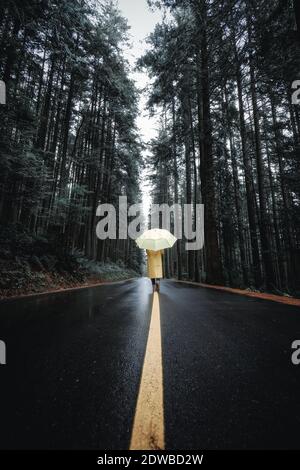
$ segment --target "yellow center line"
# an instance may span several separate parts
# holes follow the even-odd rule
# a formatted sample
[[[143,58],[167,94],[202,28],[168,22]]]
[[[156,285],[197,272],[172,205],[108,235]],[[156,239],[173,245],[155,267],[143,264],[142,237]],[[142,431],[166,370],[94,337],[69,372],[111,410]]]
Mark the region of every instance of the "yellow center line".
[[[139,391],[134,420],[130,446],[130,450],[164,450],[164,420],[163,397],[163,375],[162,358],[161,335],[159,299],[158,294],[155,292],[153,296],[153,302],[150,326]]]

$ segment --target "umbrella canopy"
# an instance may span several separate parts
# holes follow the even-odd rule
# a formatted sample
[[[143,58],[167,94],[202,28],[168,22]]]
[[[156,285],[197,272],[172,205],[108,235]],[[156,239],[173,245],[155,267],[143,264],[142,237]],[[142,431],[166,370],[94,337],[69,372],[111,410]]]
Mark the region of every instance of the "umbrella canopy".
[[[139,237],[137,238],[136,242],[139,248],[154,251],[158,251],[164,249],[170,248],[174,245],[177,240],[168,230],[158,229],[153,229],[145,232]]]

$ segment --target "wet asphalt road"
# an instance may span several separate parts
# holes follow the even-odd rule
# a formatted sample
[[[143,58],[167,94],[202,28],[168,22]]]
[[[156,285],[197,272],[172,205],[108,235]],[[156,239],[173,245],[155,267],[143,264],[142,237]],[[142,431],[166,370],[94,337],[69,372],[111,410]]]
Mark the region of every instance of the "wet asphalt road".
[[[7,343],[7,366],[0,366],[0,449],[97,449],[101,450],[128,449],[151,315],[152,297],[150,282],[144,278],[117,284],[25,299],[0,301],[0,339]],[[167,449],[189,450],[194,449],[300,448],[300,366],[294,366],[291,361],[291,343],[300,337],[300,308],[236,295],[169,281],[164,281],[160,294],[164,387],[165,435]]]

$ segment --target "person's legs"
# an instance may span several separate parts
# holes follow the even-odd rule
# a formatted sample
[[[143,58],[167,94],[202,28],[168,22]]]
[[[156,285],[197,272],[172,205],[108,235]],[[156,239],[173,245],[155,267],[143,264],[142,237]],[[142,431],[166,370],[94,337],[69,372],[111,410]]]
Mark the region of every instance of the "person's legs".
[[[160,290],[160,278],[157,278],[156,281],[156,289],[158,293]]]
[[[151,278],[151,279],[153,290],[154,293],[156,286],[156,279],[155,278]]]

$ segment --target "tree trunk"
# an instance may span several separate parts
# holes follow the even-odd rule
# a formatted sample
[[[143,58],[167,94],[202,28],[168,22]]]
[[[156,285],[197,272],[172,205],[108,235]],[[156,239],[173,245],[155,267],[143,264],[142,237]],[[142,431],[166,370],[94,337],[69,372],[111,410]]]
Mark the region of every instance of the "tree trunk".
[[[262,282],[258,238],[257,233],[256,210],[255,194],[251,162],[248,152],[247,137],[243,96],[242,87],[242,76],[240,68],[240,63],[236,46],[236,41],[234,36],[233,41],[233,46],[235,51],[236,71],[236,75],[238,94],[240,125],[240,130],[242,149],[242,153],[245,177],[245,181],[247,201],[247,206],[249,223],[251,246],[253,269],[253,274],[255,287],[260,289]]]
[[[212,148],[212,133],[210,103],[210,90],[209,63],[206,25],[207,19],[207,7],[206,0],[201,0],[202,22],[200,29],[202,26],[201,43],[201,81],[202,112],[203,120],[202,124],[203,134],[203,152],[201,164],[201,188],[202,198],[205,209],[205,242],[206,264],[206,281],[209,283],[221,284],[223,281],[220,251],[217,230],[217,223],[215,185],[215,172]]]
[[[258,186],[259,199],[260,205],[259,209],[260,213],[260,218],[259,222],[260,230],[262,255],[265,272],[265,282],[266,288],[270,290],[274,289],[275,283],[271,249],[271,242],[269,239],[268,231],[269,225],[269,217],[267,207],[267,197],[265,189],[265,170],[262,153],[261,146],[260,127],[258,105],[257,92],[256,90],[254,65],[252,52],[250,52],[250,61],[249,65],[250,69],[250,87],[253,111],[254,128],[255,148]],[[252,26],[248,15],[248,29],[249,43],[252,44]]]

